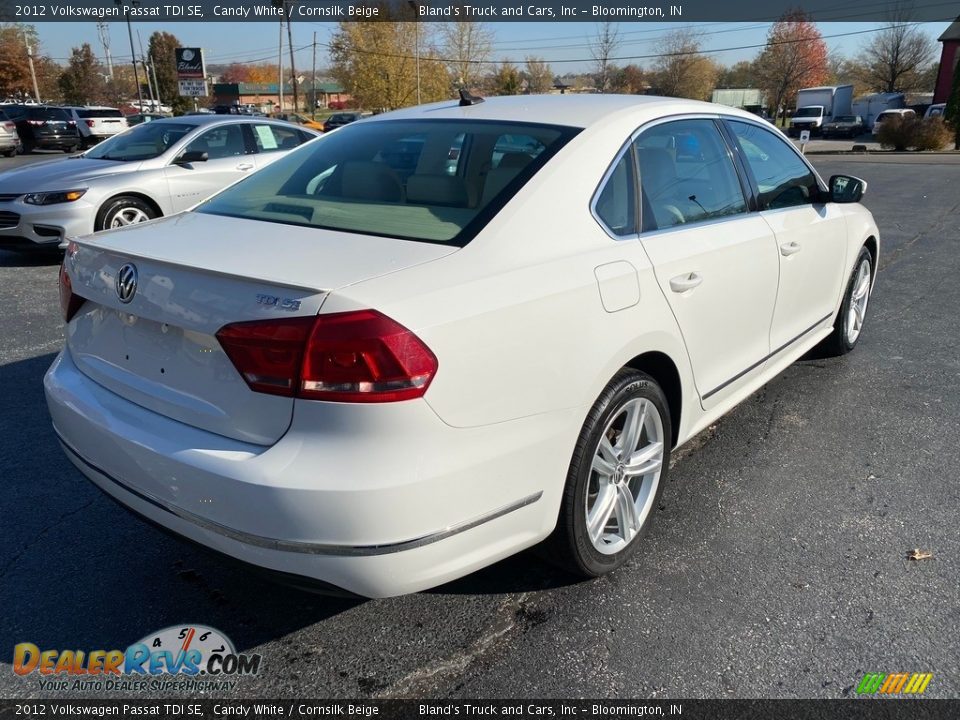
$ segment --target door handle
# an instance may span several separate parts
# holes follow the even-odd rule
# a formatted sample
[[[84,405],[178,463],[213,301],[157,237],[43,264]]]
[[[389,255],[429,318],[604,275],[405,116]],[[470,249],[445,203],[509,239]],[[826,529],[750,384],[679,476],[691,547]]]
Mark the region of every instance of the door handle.
[[[789,256],[801,251],[802,247],[800,244],[794,241],[790,241],[792,242],[781,244],[780,247],[780,251],[783,256]]]
[[[682,293],[692,289],[700,285],[704,278],[697,272],[691,272],[670,279],[670,286],[673,292]]]
[[[254,165],[250,163],[242,163],[237,165],[237,169],[241,171],[246,171],[250,170],[254,168]]]

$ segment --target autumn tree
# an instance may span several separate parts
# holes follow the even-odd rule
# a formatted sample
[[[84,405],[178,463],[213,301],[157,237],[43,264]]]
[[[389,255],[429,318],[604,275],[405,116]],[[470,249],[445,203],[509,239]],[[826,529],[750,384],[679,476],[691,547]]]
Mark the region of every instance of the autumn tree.
[[[602,93],[609,92],[617,68],[612,61],[620,44],[618,23],[609,22],[599,23],[598,29],[590,44],[590,51],[594,61],[595,88]]]
[[[718,74],[717,83],[717,87],[726,88],[750,88],[755,86],[756,82],[756,69],[753,62],[749,61],[740,61],[729,67],[722,68]]]
[[[890,25],[874,35],[864,48],[859,58],[862,82],[873,91],[890,93],[897,92],[924,91],[932,88],[932,83],[929,87],[925,84],[924,71],[928,70],[934,59],[936,51],[934,40],[925,33],[921,26],[909,22],[909,13],[901,8],[895,10]]]
[[[519,70],[514,64],[504,59],[495,69],[489,79],[490,88],[493,94],[498,95],[516,95],[521,92],[523,79]]]
[[[712,59],[702,54],[702,42],[700,36],[692,29],[684,28],[668,33],[658,44],[657,49],[659,56],[653,66],[655,85],[660,94],[668,96],[704,100],[708,100],[715,86],[720,69]]]
[[[634,64],[631,64],[618,69],[613,79],[613,88],[615,92],[626,94],[642,94],[649,86],[647,75],[640,67]]]
[[[105,86],[100,66],[88,42],[78,47],[73,48],[67,67],[63,71],[59,78],[60,95],[66,105],[83,105],[101,101],[105,93]]]
[[[823,84],[828,76],[828,50],[820,32],[806,14],[798,10],[789,10],[770,29],[765,47],[758,57],[756,63],[758,84],[765,93],[773,113],[786,112],[787,106],[795,101],[798,90]]]
[[[386,19],[372,22],[342,22],[330,42],[331,74],[362,107],[394,109],[417,104],[417,70],[416,53],[418,43],[420,51],[420,96],[423,103],[432,102],[451,97],[450,73],[435,47],[431,24],[411,22]],[[381,12],[389,15],[391,6],[381,5]]]
[[[447,68],[454,85],[469,88],[477,86],[483,79],[485,65],[489,60],[493,45],[494,35],[486,24],[479,22],[450,22],[440,24],[438,42],[447,63]]]
[[[176,36],[167,32],[157,31],[150,35],[148,53],[154,64],[157,84],[157,91],[161,102],[170,106],[177,113],[182,113],[192,107],[192,100],[179,96],[179,91],[176,66],[175,49],[182,46]]]
[[[4,96],[23,97],[33,97],[33,86],[30,74],[27,50],[27,42],[31,45],[34,55],[35,66],[40,59],[39,42],[35,28],[31,25],[12,24],[0,26],[0,91]],[[41,97],[45,96],[41,91]]]
[[[549,93],[553,88],[553,73],[549,64],[541,58],[530,56],[526,58],[524,74],[527,84],[527,92],[530,94],[540,94]]]

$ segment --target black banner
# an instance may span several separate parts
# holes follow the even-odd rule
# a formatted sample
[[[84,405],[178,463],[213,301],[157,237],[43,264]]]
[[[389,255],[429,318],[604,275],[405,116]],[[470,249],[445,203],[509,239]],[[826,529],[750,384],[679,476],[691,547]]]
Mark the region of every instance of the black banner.
[[[909,720],[944,720],[960,716],[960,700],[864,699],[839,700],[479,700],[457,701],[429,700],[306,700],[302,699],[250,700],[46,700],[0,701],[0,718],[148,717],[199,720],[223,718],[248,718],[254,720],[274,720],[278,718],[373,718],[380,720],[409,720],[419,718],[522,718],[526,720],[551,718],[604,718],[608,720],[631,718],[681,718],[685,720]]]
[[[170,2],[166,0],[142,0],[138,3],[109,0],[70,0],[39,2],[0,0],[0,22],[40,23],[138,20],[157,22],[263,22],[288,17],[294,21],[373,21],[386,20],[514,22],[520,21],[573,22],[636,22],[773,21],[789,9],[803,9],[817,22],[840,21],[862,22],[902,20],[902,0],[879,0],[867,3],[839,3],[829,0],[768,0],[762,3],[752,0],[581,0],[334,0],[195,0],[188,2]],[[916,0],[910,4],[910,22],[951,21],[960,14],[960,3],[956,0]]]

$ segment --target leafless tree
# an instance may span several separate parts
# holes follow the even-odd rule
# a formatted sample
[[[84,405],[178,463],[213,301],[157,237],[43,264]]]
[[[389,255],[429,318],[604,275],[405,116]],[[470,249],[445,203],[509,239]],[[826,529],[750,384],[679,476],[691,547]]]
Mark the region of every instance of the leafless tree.
[[[486,24],[478,22],[448,22],[441,25],[439,32],[439,39],[443,54],[448,60],[448,69],[455,85],[469,88],[479,85],[485,74],[485,64],[490,60],[494,36]]]
[[[527,82],[527,92],[531,94],[541,94],[550,92],[553,87],[553,73],[549,64],[541,58],[531,56],[526,58],[525,69],[525,74]]]
[[[888,27],[875,35],[865,47],[861,55],[859,64],[862,69],[861,81],[872,90],[880,92],[905,92],[931,89],[922,87],[926,72],[935,58],[935,44],[932,38],[925,33],[920,25],[912,22],[912,7],[907,4],[900,4],[891,11]]]
[[[590,44],[590,50],[595,62],[595,80],[596,88],[601,92],[609,92],[616,69],[611,60],[620,44],[618,23],[605,22],[600,24],[596,34]]]

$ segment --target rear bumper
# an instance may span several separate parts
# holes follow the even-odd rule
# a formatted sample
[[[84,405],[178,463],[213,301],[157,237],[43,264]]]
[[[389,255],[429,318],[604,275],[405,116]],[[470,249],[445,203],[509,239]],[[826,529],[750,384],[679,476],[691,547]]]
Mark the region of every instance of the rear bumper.
[[[308,578],[361,596],[380,597],[417,591],[452,580],[530,546],[547,536],[555,524],[578,413],[565,411],[466,431],[445,426],[423,401],[415,401],[378,407],[311,403],[298,406],[291,430],[273,447],[250,445],[187,426],[144,409],[104,389],[80,373],[65,350],[45,376],[45,389],[54,426],[73,464],[101,490],[149,521],[235,559],[277,572]]]

